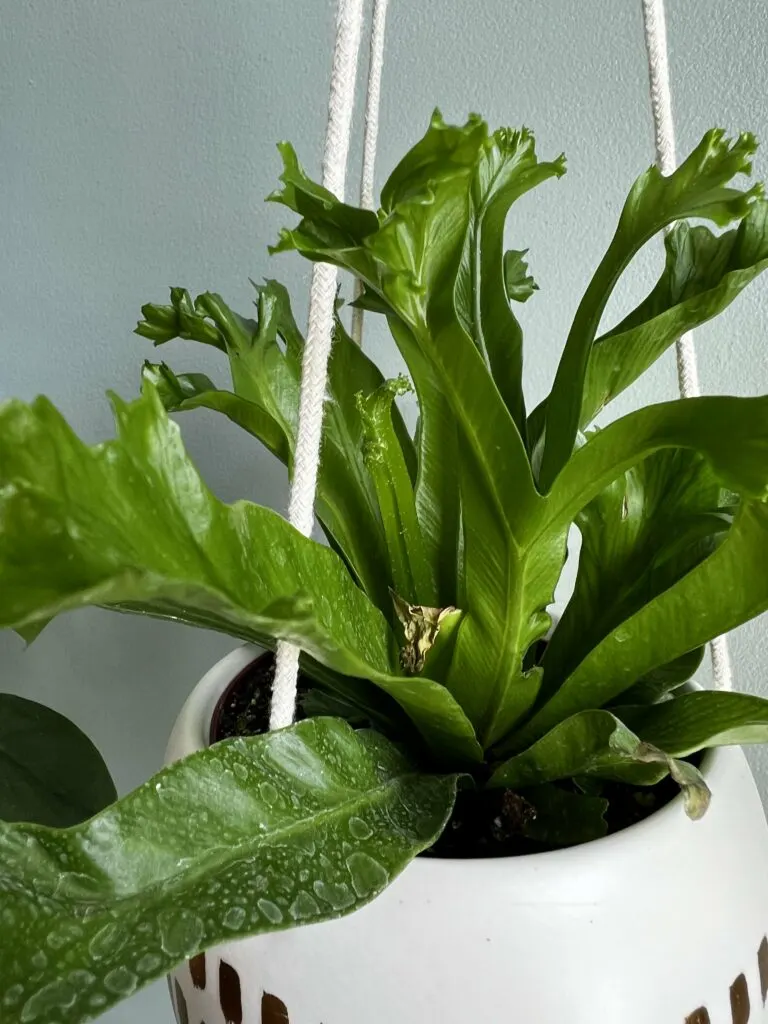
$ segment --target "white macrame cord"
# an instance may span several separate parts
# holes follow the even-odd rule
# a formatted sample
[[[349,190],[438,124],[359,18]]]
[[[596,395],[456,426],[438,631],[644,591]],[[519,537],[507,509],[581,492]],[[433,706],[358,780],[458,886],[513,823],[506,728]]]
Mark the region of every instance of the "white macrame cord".
[[[328,360],[331,349],[338,271],[329,264],[319,263],[314,265],[310,293],[308,328],[302,367],[298,430],[289,508],[289,522],[305,536],[310,536],[314,520],[314,504],[320,455]],[[340,199],[344,199],[356,80],[363,20],[363,0],[339,0],[322,173],[322,184]],[[295,713],[300,648],[286,642],[277,644],[275,677],[272,694],[270,728],[277,729],[293,724]]]
[[[363,208],[373,210],[375,205],[374,196],[376,152],[378,139],[381,86],[384,58],[385,35],[388,0],[374,0],[372,13],[369,68],[366,102],[364,140],[360,194],[360,203]],[[364,311],[356,306],[353,310],[352,329],[352,337],[358,345],[362,342]],[[359,298],[362,293],[362,283],[358,280],[355,287],[355,298]]]
[[[649,74],[651,103],[654,123],[657,165],[662,174],[669,176],[677,167],[674,124],[672,107],[664,0],[642,0],[642,4]],[[682,398],[699,397],[700,389],[696,351],[692,333],[688,332],[676,342],[677,367],[679,390]],[[723,635],[711,641],[710,650],[714,685],[717,690],[731,690],[733,686],[732,670],[727,638]]]

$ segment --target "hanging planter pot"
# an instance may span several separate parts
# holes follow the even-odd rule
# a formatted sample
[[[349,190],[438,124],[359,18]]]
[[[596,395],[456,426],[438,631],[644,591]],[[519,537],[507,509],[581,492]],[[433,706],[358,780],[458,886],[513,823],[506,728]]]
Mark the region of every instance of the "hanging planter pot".
[[[275,679],[254,706],[238,690],[264,669],[251,647],[234,651],[200,681],[173,730],[166,768],[118,801],[107,777],[95,789],[92,750],[50,715],[51,742],[30,744],[20,730],[41,715],[17,704],[14,744],[0,743],[22,765],[41,749],[53,768],[16,772],[0,823],[0,1019],[6,1024],[82,1024],[169,971],[178,1024],[508,1024],[744,1024],[765,1019],[768,977],[768,827],[739,743],[768,742],[768,700],[730,690],[722,647],[714,649],[714,691],[687,689],[711,640],[768,610],[768,399],[721,396],[651,404],[594,430],[595,417],[691,328],[712,318],[768,266],[768,205],[760,186],[738,187],[752,166],[756,140],[712,130],[672,174],[649,168],[632,185],[613,237],[579,303],[549,396],[530,412],[523,387],[522,329],[512,310],[537,290],[521,250],[505,250],[506,213],[524,192],[564,174],[564,158],[540,161],[529,129],[490,128],[477,114],[454,126],[438,114],[382,187],[378,213],[342,203],[362,0],[340,0],[323,183],[313,182],[284,143],[282,187],[270,196],[299,216],[278,242],[315,262],[307,339],[298,330],[286,290],[272,278],[257,287],[257,319],[237,315],[218,294],[171,289],[170,305],[145,304],[137,332],[159,345],[179,337],[216,349],[230,362],[231,392],[202,375],[145,363],[141,398],[115,404],[118,436],[91,449],[45,399],[0,405],[0,623],[31,640],[56,614],[89,604],[176,620],[277,647]],[[185,451],[172,412],[218,410],[257,438],[291,470],[290,520],[249,501],[225,504],[210,492]],[[411,379],[389,380],[343,328],[332,265],[358,277],[359,307],[383,313]],[[666,231],[667,263],[649,296],[604,334],[601,319],[623,271],[653,236]],[[562,618],[549,629],[574,527],[582,537],[575,580]],[[414,386],[420,426],[410,433],[395,399]],[[301,720],[295,721],[298,650],[304,651]],[[71,763],[66,816],[61,815],[62,765]],[[310,539],[313,504],[329,545]]]
[[[768,981],[768,828],[751,773],[740,748],[724,748],[707,755],[701,769],[715,795],[708,813],[697,823],[686,818],[679,797],[648,818],[614,835],[566,850],[508,858],[458,860],[418,857],[374,903],[343,919],[223,944],[196,957],[173,973],[171,987],[178,1024],[203,1021],[207,1024],[370,1024],[526,1020],[542,1024],[649,1024],[738,1024],[768,1020],[765,1005]],[[171,761],[208,745],[212,721],[224,693],[255,666],[254,649],[243,647],[224,658],[197,685],[176,722],[167,751]]]

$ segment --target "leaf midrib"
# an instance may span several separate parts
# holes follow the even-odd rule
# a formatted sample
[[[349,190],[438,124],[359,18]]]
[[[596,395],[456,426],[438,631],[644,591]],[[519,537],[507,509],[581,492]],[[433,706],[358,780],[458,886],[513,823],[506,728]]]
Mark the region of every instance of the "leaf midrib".
[[[340,802],[295,822],[272,831],[266,836],[249,836],[234,845],[215,844],[197,858],[195,865],[167,876],[138,891],[133,891],[104,901],[104,910],[115,905],[153,898],[158,889],[166,890],[169,885],[174,887],[191,885],[201,877],[205,878],[214,877],[217,868],[243,859],[244,854],[271,846],[289,839],[298,832],[313,832],[329,820],[338,817],[342,819],[355,816],[355,810],[381,806],[390,792],[405,786],[409,781],[425,777],[425,773],[410,771],[387,781],[373,789],[360,792],[354,797]],[[46,898],[62,906],[72,906],[83,901],[63,899],[54,893],[47,893]],[[89,901],[84,901],[86,906],[94,905]]]

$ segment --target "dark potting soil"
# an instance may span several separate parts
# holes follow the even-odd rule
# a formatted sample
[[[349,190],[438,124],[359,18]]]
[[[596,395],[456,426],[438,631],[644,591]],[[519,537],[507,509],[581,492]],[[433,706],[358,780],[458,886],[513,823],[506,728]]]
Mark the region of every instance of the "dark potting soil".
[[[226,738],[265,734],[269,728],[270,701],[275,669],[274,656],[266,653],[251,663],[233,680],[217,706],[212,719],[210,739],[212,743]],[[307,688],[300,676],[298,690],[300,698]],[[297,720],[302,720],[304,716],[299,699],[296,716]]]
[[[515,856],[542,852],[551,848],[524,836],[526,826],[535,815],[535,810],[524,797],[510,790],[477,790],[469,788],[459,791],[452,816],[440,839],[424,856],[445,858],[478,858]],[[215,709],[211,725],[211,742],[238,736],[260,735],[268,732],[270,702],[274,671],[274,656],[266,653],[247,666],[232,682]],[[671,801],[679,792],[677,785],[669,777],[653,787],[632,787],[617,783],[605,783],[601,793],[610,803],[605,816],[609,834],[617,832],[641,821]],[[311,681],[299,676],[297,720],[305,719],[300,699],[311,688]]]
[[[444,832],[426,856],[463,859],[517,856],[544,852],[557,848],[529,838],[524,833],[528,824],[535,819],[535,809],[522,795],[509,790],[467,790],[459,792],[452,816]],[[606,783],[600,794],[610,802],[605,817],[610,835],[641,821],[664,806],[680,793],[677,785],[668,778],[653,787],[631,787],[616,783]]]

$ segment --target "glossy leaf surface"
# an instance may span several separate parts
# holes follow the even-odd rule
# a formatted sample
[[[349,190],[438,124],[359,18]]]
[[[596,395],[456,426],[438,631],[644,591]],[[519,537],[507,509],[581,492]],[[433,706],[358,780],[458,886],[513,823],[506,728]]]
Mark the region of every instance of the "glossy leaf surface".
[[[537,678],[523,679],[522,658],[529,645],[546,631],[549,620],[543,612],[565,555],[564,533],[537,553],[541,564],[530,570],[521,565],[520,530],[539,502],[521,435],[483,359],[482,346],[467,328],[480,322],[469,317],[466,251],[480,228],[471,198],[476,175],[485,180],[489,155],[496,154],[501,172],[510,174],[505,202],[522,186],[560,171],[559,165],[536,166],[530,137],[488,136],[484,122],[472,117],[464,127],[448,126],[436,114],[426,135],[397,167],[382,191],[382,219],[377,231],[355,238],[356,225],[344,204],[320,208],[308,194],[303,204],[297,201],[297,187],[292,153],[285,164],[289,185],[277,198],[304,215],[299,227],[282,234],[280,248],[295,248],[311,259],[325,259],[354,271],[391,311],[390,325],[413,378],[422,411],[419,483],[434,476],[438,481],[426,502],[417,485],[417,504],[428,511],[421,519],[425,536],[437,539],[441,566],[458,561],[458,536],[444,530],[453,502],[442,493],[458,464],[464,533],[462,571],[455,594],[438,586],[439,605],[450,603],[471,608],[461,625],[448,684],[487,743],[507,728],[529,707],[536,693]],[[531,592],[514,591],[514,582],[527,573],[541,584]],[[458,455],[428,424],[447,435],[458,429]],[[430,416],[423,380],[441,397]],[[498,282],[503,282],[503,251],[494,242],[490,249],[498,263]]]
[[[630,385],[687,331],[694,329],[722,312],[768,265],[768,201],[757,199],[737,228],[716,235],[703,225],[691,226],[685,221],[676,224],[665,238],[666,266],[653,290],[637,307],[608,332],[597,338],[590,351],[579,423],[580,429],[586,428],[607,404]],[[547,403],[545,399],[530,417],[528,429],[533,439],[539,439],[544,430]]]
[[[716,551],[676,583],[613,630],[587,655],[514,739],[515,745],[530,742],[570,714],[613,701],[649,670],[669,662],[768,609],[768,504],[751,500],[742,504],[728,533]]]
[[[394,697],[414,720],[428,744],[441,750],[450,736],[467,757],[476,757],[477,744],[469,721],[448,691],[434,682],[399,677],[395,639],[385,619],[357,587],[337,554],[301,535],[277,513],[245,501],[225,506],[204,486],[150,383],[141,399],[128,405],[113,397],[119,438],[93,448],[83,445],[48,401],[6,403],[0,410],[0,626],[21,627],[47,620],[62,611],[93,605],[175,619],[265,644],[279,638],[291,640],[320,662],[345,675],[366,677]]]
[[[99,752],[87,736],[73,723],[52,709],[17,695],[0,694],[0,820],[9,822],[22,821],[57,827],[67,827],[84,821],[114,801],[117,794],[109,772]]]
[[[678,762],[668,751],[644,741],[613,714],[605,710],[582,711],[562,721],[543,737],[496,769],[489,782],[490,786],[517,789],[577,777],[629,780],[636,784],[654,784],[669,773],[681,787],[689,816],[698,819],[706,811],[709,801],[709,790],[703,778],[695,767],[685,762]]]
[[[163,770],[138,790],[84,824],[64,831],[0,823],[0,914],[5,925],[0,933],[0,1004],[7,1024],[81,1024],[201,950],[226,940],[339,917],[370,901],[440,834],[454,803],[455,779],[420,774],[377,733],[356,733],[338,720],[318,718],[263,737],[226,741]]]
[[[710,465],[695,451],[670,447],[651,454],[612,482],[577,515],[576,521],[581,537],[578,571],[573,594],[544,654],[544,674],[560,682],[608,633],[682,577],[712,552],[730,527],[731,517],[722,512],[722,488]]]
[[[623,708],[616,712],[644,739],[667,750],[675,756],[682,757],[709,748],[725,745],[763,743],[768,742],[768,703],[762,698],[748,694],[730,692],[698,691],[678,695],[672,699],[646,707]]]
[[[757,147],[753,136],[745,134],[734,140],[727,139],[722,131],[713,130],[706,134],[699,145],[674,173],[665,177],[654,165],[636,180],[622,211],[617,230],[607,252],[591,281],[575,315],[548,402],[545,444],[540,477],[542,487],[547,491],[571,455],[581,420],[585,381],[593,344],[605,306],[619,279],[633,257],[647,241],[666,226],[687,217],[707,218],[721,227],[747,215],[754,200],[763,191],[759,185],[745,192],[728,186],[732,179],[751,170],[750,160]]]
[[[171,307],[149,305],[142,308],[146,319],[136,331],[151,338],[156,330],[163,329],[157,344],[178,335],[204,341],[203,328],[215,332],[217,344],[229,357],[234,392],[216,389],[208,379],[196,374],[175,375],[165,366],[145,369],[156,383],[168,411],[181,411],[204,407],[221,412],[252,434],[292,470],[298,416],[299,382],[304,341],[295,323],[286,290],[274,280],[257,287],[258,321],[247,320],[233,312],[218,295],[207,293],[192,302],[187,293],[173,288]],[[356,401],[358,392],[368,396],[384,383],[380,372],[337,322],[329,367],[329,397],[324,416],[324,436],[316,505],[319,520],[371,598],[386,614],[389,610],[387,586],[392,585],[381,518],[373,486],[362,460],[362,425]],[[393,425],[402,456],[412,477],[415,473],[415,452],[396,405],[392,411]],[[193,332],[182,333],[188,322],[180,313],[181,295],[184,309],[193,308],[200,326]]]

